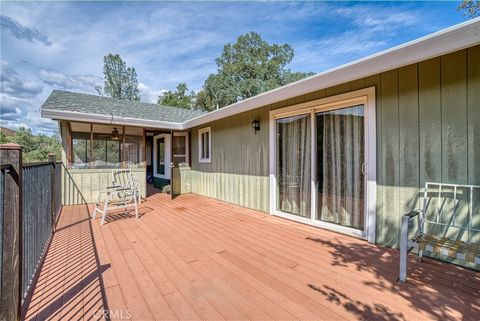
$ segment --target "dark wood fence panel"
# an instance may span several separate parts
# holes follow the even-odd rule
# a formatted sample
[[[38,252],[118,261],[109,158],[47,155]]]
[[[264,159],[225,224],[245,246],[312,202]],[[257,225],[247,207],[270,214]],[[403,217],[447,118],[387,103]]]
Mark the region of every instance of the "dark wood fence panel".
[[[21,159],[22,155],[21,146],[14,144],[5,144],[0,146],[0,164],[1,168],[0,183],[0,203],[2,212],[0,221],[1,229],[0,240],[1,238],[1,279],[0,290],[1,294],[0,303],[0,320],[13,321],[18,320],[19,316],[21,295],[20,294],[20,278],[22,267],[22,214],[22,172]]]

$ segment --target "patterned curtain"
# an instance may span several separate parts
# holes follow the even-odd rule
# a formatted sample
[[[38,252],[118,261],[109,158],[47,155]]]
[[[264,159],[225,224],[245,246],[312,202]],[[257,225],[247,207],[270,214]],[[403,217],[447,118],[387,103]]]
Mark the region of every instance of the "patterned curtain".
[[[362,171],[365,157],[364,150],[364,122],[363,105],[348,108],[330,111],[317,114],[317,170],[318,192],[318,206],[317,219],[363,230],[364,226],[364,177]]]
[[[278,119],[276,126],[276,152],[277,202],[277,210],[293,214],[304,217],[310,218],[311,180],[311,136],[310,115],[301,115],[293,117]]]

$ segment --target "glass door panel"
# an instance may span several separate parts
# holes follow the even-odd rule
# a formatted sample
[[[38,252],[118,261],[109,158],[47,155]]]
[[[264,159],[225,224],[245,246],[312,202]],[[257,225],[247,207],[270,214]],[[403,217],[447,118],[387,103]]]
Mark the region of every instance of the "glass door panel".
[[[157,174],[161,175],[165,175],[165,137],[161,137],[157,139],[157,164],[156,168],[157,170]]]
[[[317,204],[316,219],[364,231],[364,205],[365,185],[363,169],[364,169],[365,151],[364,133],[365,129],[364,105],[359,105],[346,108],[316,113],[317,137]]]
[[[311,182],[311,134],[310,115],[298,115],[293,117],[283,118],[276,120],[276,170],[277,186],[276,209],[279,211],[292,214],[306,218],[310,218]]]

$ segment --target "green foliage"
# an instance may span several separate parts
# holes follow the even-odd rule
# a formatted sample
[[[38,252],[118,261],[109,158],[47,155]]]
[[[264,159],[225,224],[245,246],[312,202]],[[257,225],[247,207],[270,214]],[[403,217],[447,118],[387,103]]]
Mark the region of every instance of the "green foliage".
[[[100,95],[114,98],[138,101],[140,100],[138,85],[137,75],[134,67],[126,67],[126,63],[122,59],[119,54],[112,54],[110,53],[104,57],[104,89],[98,86],[95,88]]]
[[[458,6],[457,10],[464,10],[466,11],[465,15],[469,16],[470,18],[474,18],[480,16],[480,2],[479,0],[473,1],[475,0],[463,0],[459,6]]]
[[[195,96],[196,96],[194,92],[189,92],[187,85],[184,83],[180,83],[177,87],[175,91],[167,91],[158,97],[158,104],[183,108],[188,109],[194,109]]]
[[[16,131],[14,135],[9,136],[2,132],[0,134],[0,144],[11,143],[15,143],[21,145],[23,148],[23,162],[27,163],[32,162],[48,161],[48,153],[55,153],[57,160],[61,160],[61,144],[60,137],[57,135],[48,136],[43,134],[37,135],[33,135],[30,129],[28,129],[21,127]]]
[[[310,76],[314,75],[314,73],[312,72],[291,72],[290,70],[286,70],[283,77],[282,84],[283,85],[284,85],[298,81]]]
[[[291,46],[287,44],[270,44],[261,38],[259,34],[251,32],[240,36],[234,44],[225,45],[221,55],[215,60],[218,68],[217,73],[210,74],[206,80],[201,91],[194,95],[193,93],[181,95],[179,87],[186,84],[180,84],[176,92],[168,92],[159,98],[160,104],[175,106],[205,110],[214,110],[273,89],[309,76],[314,73],[293,72],[284,67],[291,62],[294,56],[294,52]]]

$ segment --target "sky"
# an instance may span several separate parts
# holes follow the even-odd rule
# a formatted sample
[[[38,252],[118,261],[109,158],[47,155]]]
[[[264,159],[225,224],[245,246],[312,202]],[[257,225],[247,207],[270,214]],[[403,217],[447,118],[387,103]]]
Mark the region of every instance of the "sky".
[[[210,73],[216,72],[215,58],[219,56],[225,43],[234,43],[238,36],[251,31],[257,32],[269,43],[290,44],[296,53],[288,67],[294,71],[321,72],[462,22],[467,19],[462,12],[457,11],[458,2],[222,2],[0,2],[1,49],[1,75],[0,114],[1,126],[15,129],[21,126],[31,128],[34,133],[52,134],[58,130],[56,121],[41,118],[39,108],[54,89],[96,94],[94,87],[103,84],[103,56],[109,53],[118,53],[131,66],[136,68],[142,101],[155,103],[162,90],[173,90],[179,82],[185,82],[191,90],[199,90]]]

